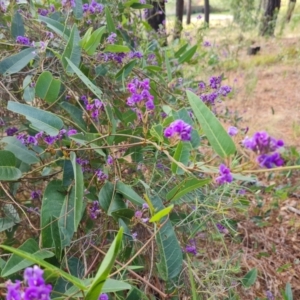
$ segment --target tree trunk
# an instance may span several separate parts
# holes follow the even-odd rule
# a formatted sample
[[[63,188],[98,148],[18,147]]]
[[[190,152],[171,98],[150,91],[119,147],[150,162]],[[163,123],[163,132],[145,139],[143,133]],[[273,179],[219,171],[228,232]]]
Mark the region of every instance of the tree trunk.
[[[161,25],[162,26],[165,28],[165,21],[166,17],[165,12],[165,1],[163,0],[158,0],[156,1],[151,1],[151,3],[153,6],[153,8],[151,9],[147,9],[146,12],[146,18],[150,26],[156,31],[158,31]]]
[[[209,15],[210,13],[209,0],[205,0],[204,3],[205,17],[205,21],[208,27],[209,23]]]
[[[278,12],[280,8],[281,0],[266,0],[265,7],[265,11],[261,21],[260,28],[260,35],[263,36],[274,36],[275,29]]]
[[[191,12],[192,0],[188,0],[187,7],[187,11],[186,9],[187,13],[187,18],[186,23],[188,26],[191,22]]]
[[[289,3],[287,12],[286,17],[286,21],[287,23],[290,22],[294,9],[296,5],[296,0],[290,0]]]
[[[174,34],[174,39],[179,39],[181,34],[182,28],[183,15],[184,7],[184,0],[177,0],[176,3],[176,15],[175,19]]]

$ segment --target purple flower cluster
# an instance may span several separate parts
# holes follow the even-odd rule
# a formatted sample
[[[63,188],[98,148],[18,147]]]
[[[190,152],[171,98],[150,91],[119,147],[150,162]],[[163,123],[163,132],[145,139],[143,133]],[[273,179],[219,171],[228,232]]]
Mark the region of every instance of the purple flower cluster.
[[[230,136],[234,136],[237,135],[238,131],[238,129],[236,127],[232,126],[231,125],[228,129],[228,131],[227,131]]]
[[[85,108],[89,113],[89,114],[93,119],[97,120],[99,116],[100,112],[100,111],[104,111],[104,103],[98,99],[93,99],[90,103],[85,95],[84,94],[81,98],[84,102]]]
[[[85,172],[91,172],[92,170],[90,166],[90,162],[86,159],[83,159],[79,157],[76,158],[76,163],[77,163],[82,167],[82,171]]]
[[[196,244],[194,239],[190,240],[188,245],[185,247],[185,251],[186,253],[190,253],[194,255],[197,255],[197,251]]]
[[[112,156],[110,155],[108,155],[107,161],[106,161],[108,165],[112,165],[114,162],[114,160]]]
[[[61,1],[62,7],[67,8],[72,8],[76,6],[75,0],[63,0]]]
[[[147,212],[149,208],[148,204],[147,203],[143,203],[143,207],[142,205],[143,211],[138,210],[138,211],[135,212],[135,216],[136,218],[141,220],[143,223],[147,223],[149,221],[149,217],[144,217],[143,219],[143,214]]]
[[[217,223],[216,226],[219,232],[223,234],[228,234],[229,232],[227,228],[220,223]]]
[[[209,84],[206,86],[204,82],[199,82],[198,87],[199,89],[197,93],[200,95],[200,99],[204,102],[209,104],[214,105],[217,100],[221,97],[226,97],[232,90],[233,89],[229,86],[225,85],[223,86],[221,85],[222,81],[222,76],[212,76],[209,80]]]
[[[30,46],[31,44],[30,39],[24,36],[17,36],[16,41],[18,43],[23,45]]]
[[[284,161],[279,153],[275,152],[279,149],[284,146],[284,142],[281,140],[277,140],[269,135],[264,131],[257,132],[251,137],[246,137],[242,142],[245,148],[249,149],[253,151],[258,154],[257,161],[261,167],[271,168],[275,166],[279,167],[283,165]]]
[[[99,3],[95,2],[97,1],[92,0],[90,4],[87,3],[83,4],[82,8],[84,13],[87,14],[97,14],[102,13],[103,9],[103,5]]]
[[[233,181],[233,178],[230,172],[230,169],[228,168],[223,164],[221,164],[219,168],[219,175],[221,175],[216,178],[216,182],[221,185],[222,184],[229,183]]]
[[[147,78],[141,81],[136,78],[135,78],[127,85],[127,89],[131,94],[131,95],[127,100],[127,105],[132,106],[136,106],[140,107],[144,105],[145,105],[147,110],[152,110],[155,108],[154,101],[153,103],[154,97],[149,93],[150,87],[150,80]]]
[[[107,38],[106,40],[108,42],[106,43],[113,44],[116,42],[117,34],[115,33],[111,33]]]
[[[157,65],[158,63],[156,59],[156,55],[152,53],[153,54],[149,54],[147,59],[147,63],[150,65]]]
[[[101,169],[98,169],[95,173],[97,177],[98,181],[103,181],[108,179],[108,175],[104,173]]]
[[[107,294],[103,293],[99,296],[98,300],[109,300],[109,298]]]
[[[101,211],[100,209],[99,202],[97,201],[93,201],[92,205],[89,209],[89,214],[91,219],[98,219],[96,218],[100,215]]]
[[[180,119],[171,123],[164,131],[164,135],[166,138],[170,138],[174,137],[179,138],[183,141],[190,141],[191,139],[192,126],[184,122],[184,121]]]
[[[53,4],[51,4],[49,8],[49,9],[42,8],[38,8],[38,11],[37,11],[39,15],[43,16],[47,16],[50,12],[51,13],[55,12],[55,8]]]
[[[39,190],[35,191],[32,191],[31,194],[31,199],[35,200],[39,200],[42,194],[43,193]]]
[[[31,300],[35,299],[44,300],[50,300],[50,294],[52,290],[52,286],[50,284],[46,284],[44,280],[43,275],[44,271],[37,266],[35,266],[32,268],[30,267],[25,269],[24,274],[24,281],[27,286],[22,286],[20,281],[16,281],[15,283],[7,282],[7,291],[6,300]]]
[[[6,129],[5,132],[7,135],[8,136],[12,136],[19,130],[15,127],[10,127]]]
[[[111,52],[105,53],[100,53],[97,57],[97,59],[105,62],[112,61],[121,64],[126,61],[137,58],[137,59],[141,59],[143,56],[143,54],[141,52],[137,51],[132,51],[128,53],[119,52],[121,53],[109,53]]]
[[[67,136],[68,137],[77,133],[77,129],[71,129],[67,130],[65,129],[61,129],[58,135],[54,136],[47,135],[43,132],[38,133],[34,136],[27,135],[26,133],[20,133],[17,137],[17,138],[23,145],[30,146],[37,146],[39,141],[43,142],[49,145],[51,145],[60,140],[65,136]]]

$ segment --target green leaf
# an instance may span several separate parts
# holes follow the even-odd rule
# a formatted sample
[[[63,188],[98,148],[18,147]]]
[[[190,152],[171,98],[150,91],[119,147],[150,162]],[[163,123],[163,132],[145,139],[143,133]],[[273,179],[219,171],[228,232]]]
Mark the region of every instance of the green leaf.
[[[189,143],[180,141],[177,146],[176,149],[175,153],[173,157],[176,161],[180,162],[184,165],[187,165],[189,161],[191,147]],[[185,171],[176,164],[177,163],[172,162],[171,169],[174,174],[182,175]]]
[[[130,52],[130,48],[126,46],[122,45],[117,45],[113,44],[115,45],[107,45],[104,50],[104,52],[119,53],[123,53],[123,52],[125,53]]]
[[[0,62],[0,72],[3,76],[7,76],[18,72],[24,68],[28,63],[36,57],[35,48],[28,48],[21,51],[17,54],[10,56],[6,58]]]
[[[74,71],[69,65],[67,60],[65,59],[67,58],[77,67],[79,66],[81,58],[81,49],[79,44],[80,40],[79,32],[77,28],[76,24],[74,24],[68,42],[62,55],[62,63],[64,68],[67,73],[72,74],[74,73]]]
[[[98,197],[100,205],[109,216],[112,216],[113,213],[121,210],[126,209],[126,207],[125,203],[120,194],[116,193],[115,192],[115,188],[113,184],[109,182],[106,182],[100,191]]]
[[[0,218],[0,232],[4,231],[14,226],[21,221],[19,215],[17,211],[12,204],[5,204],[1,207],[3,208],[3,212],[5,216],[4,218]]]
[[[107,27],[108,33],[116,32],[116,30],[111,14],[108,6],[105,6],[105,11],[106,17]]]
[[[171,66],[167,55],[167,51],[165,51],[165,62],[167,70],[168,83],[169,81],[170,83],[172,79],[172,75]]]
[[[81,43],[79,43],[82,48],[85,49],[86,45],[86,44],[90,38],[93,30],[93,27],[90,27],[85,33],[80,42]]]
[[[52,136],[54,136],[58,134],[60,129],[63,127],[63,123],[61,119],[55,115],[49,112],[27,105],[11,101],[9,101],[8,104],[7,109],[14,112],[25,116],[27,120],[31,122],[33,126],[37,128],[42,131],[43,131]]]
[[[147,4],[133,3],[130,7],[134,9],[152,9],[153,7],[153,5]]]
[[[1,273],[1,276],[6,277],[17,272],[30,266],[34,263],[33,262],[28,260],[24,259],[16,254],[13,254],[9,259],[6,264]],[[53,257],[54,254],[52,252],[45,250],[41,250],[40,251],[38,243],[33,239],[31,238],[27,240],[19,247],[19,249],[32,254],[36,256],[37,258],[42,259]]]
[[[174,205],[171,205],[163,209],[158,212],[153,216],[151,217],[150,222],[156,222],[160,221],[163,217],[167,216],[171,212],[174,207]]]
[[[154,137],[160,142],[163,142],[164,139],[163,134],[163,126],[160,124],[156,125],[153,125],[151,129],[150,130],[150,134]]]
[[[77,232],[77,228],[81,220],[83,211],[82,212],[83,207],[84,187],[84,182],[82,169],[80,165],[76,163],[76,154],[73,152],[71,152],[70,157],[72,163],[74,174],[75,183],[74,181],[75,188],[74,186],[75,193],[74,198],[75,196],[74,210],[74,214],[75,232]]]
[[[118,181],[116,185],[116,190],[121,194],[127,199],[129,200],[133,203],[140,206],[144,204],[145,202],[131,187],[127,185],[120,181]]]
[[[32,102],[34,100],[35,96],[35,88],[30,86],[31,80],[32,82],[32,76],[30,75],[28,75],[24,78],[23,83],[23,88],[24,92],[23,93],[23,99],[27,102]]]
[[[37,96],[47,102],[52,103],[56,101],[60,92],[61,82],[59,79],[54,79],[52,75],[49,71],[44,71],[46,72],[41,73],[36,83],[35,91]]]
[[[106,31],[106,27],[104,26],[103,26],[94,31],[83,46],[83,48],[87,53],[89,55],[93,55],[96,51],[96,50],[100,43],[101,39],[103,35]]]
[[[6,143],[5,149],[13,153],[15,156],[17,158],[23,162],[29,165],[39,163],[40,161],[34,151],[27,149],[27,147],[22,144],[21,141],[18,140],[14,137],[9,137],[11,136],[2,138],[2,142]]]
[[[14,167],[6,166],[1,166],[0,169],[0,181],[13,181],[17,180],[22,177],[22,172],[18,169]]]
[[[160,275],[165,281],[174,278],[181,272],[183,263],[182,250],[179,244],[173,228],[169,219],[165,224],[160,230],[156,236],[156,241],[158,246],[160,261],[157,265]],[[150,197],[152,203],[156,210],[160,211],[164,209],[162,201],[158,196]],[[165,220],[165,218],[159,222],[162,224]]]
[[[25,31],[23,19],[22,15],[16,10],[12,20],[11,29],[11,36],[15,39],[19,36],[23,36],[25,35]]]
[[[180,56],[187,48],[189,44],[187,43],[181,47],[178,51],[176,51],[174,55],[176,59],[177,58],[180,57]]]
[[[127,64],[121,68],[121,70],[117,73],[115,77],[117,81],[118,80],[121,80],[123,78],[127,78],[128,76],[129,75],[136,64],[137,62],[138,61],[134,60],[132,61],[131,61]]]
[[[229,156],[235,153],[236,149],[234,142],[223,127],[219,121],[211,111],[205,104],[205,103],[200,100],[199,97],[190,91],[186,91],[188,99],[193,110],[195,116],[199,122],[202,127],[205,134],[206,134],[207,138],[215,152],[221,157],[224,158]]]
[[[16,158],[14,154],[12,152],[4,150],[0,150],[0,166],[10,166],[12,167],[16,165]]]
[[[121,227],[118,233],[110,247],[102,262],[94,279],[92,284],[88,290],[85,299],[88,300],[93,300],[98,299],[107,278],[112,268],[120,248],[121,248],[123,232],[123,228]]]
[[[78,69],[67,57],[66,59],[67,61],[73,70],[82,81],[89,89],[92,93],[93,93],[100,99],[102,96],[102,91],[96,86],[82,73],[80,69]]]
[[[285,288],[285,292],[284,295],[285,293],[284,297],[285,295],[285,300],[293,300],[293,294],[292,290],[291,285],[290,283],[287,283]]]
[[[57,223],[63,206],[66,194],[66,189],[62,186],[62,182],[58,180],[54,180],[49,182],[46,188],[44,193],[42,202],[40,224],[41,222],[41,242],[43,247],[48,248],[53,247],[53,240],[52,229],[50,225],[54,223]]]
[[[38,21],[46,23],[47,27],[51,29],[57,34],[61,37],[62,37],[67,41],[69,38],[70,34],[70,30],[66,28],[63,24],[55,20],[48,17],[43,16],[39,15],[38,17]]]
[[[106,155],[100,147],[101,147],[101,142],[99,141],[95,141],[93,140],[99,139],[99,134],[93,133],[88,133],[82,134],[84,133],[81,133],[77,134],[70,136],[70,139],[74,140],[75,142],[80,144],[83,145],[87,145],[92,149],[99,154],[104,157],[106,157]],[[95,142],[90,142],[93,141]]]
[[[81,20],[83,16],[82,0],[75,0],[75,7],[72,8],[73,14],[76,20]]]
[[[193,178],[189,178],[183,181],[178,185],[170,191],[168,193],[166,197],[167,200],[170,201],[174,201],[181,198],[182,197],[192,191],[207,184],[212,180],[208,179],[201,179]]]
[[[83,281],[73,276],[54,266],[40,258],[39,258],[32,254],[26,252],[22,250],[11,247],[4,245],[0,245],[0,249],[1,248],[5,250],[16,254],[41,266],[45,268],[49,271],[53,273],[58,276],[60,276],[64,278],[79,288],[79,289],[86,290],[86,287]]]
[[[68,102],[64,101],[64,102],[59,103],[59,106],[63,108],[69,115],[71,118],[82,131],[85,131],[87,127],[87,126],[84,120],[83,119],[83,110],[75,106]]]
[[[195,53],[197,49],[197,45],[196,45],[192,47],[179,57],[178,62],[180,64],[185,63],[183,62],[188,62],[193,56]]]
[[[257,278],[257,270],[258,269],[254,268],[248,272],[241,281],[244,287],[248,288],[254,284]]]
[[[101,293],[111,293],[124,290],[129,290],[131,289],[131,285],[123,281],[112,279],[108,278],[105,282],[103,287],[101,291]]]

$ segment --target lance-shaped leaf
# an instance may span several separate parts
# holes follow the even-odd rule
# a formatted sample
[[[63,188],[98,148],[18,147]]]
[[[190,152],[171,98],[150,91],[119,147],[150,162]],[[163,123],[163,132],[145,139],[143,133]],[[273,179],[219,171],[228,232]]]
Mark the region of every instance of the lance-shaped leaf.
[[[40,258],[32,254],[19,249],[18,249],[4,245],[0,245],[0,249],[1,248],[5,250],[16,254],[41,266],[45,268],[49,271],[58,276],[60,276],[64,278],[76,286],[80,289],[85,290],[87,289],[85,283],[81,280],[74,276],[70,275],[64,271],[54,266]]]
[[[187,62],[192,58],[195,53],[197,49],[197,45],[196,45],[192,47],[180,56],[178,60],[178,63],[181,64],[185,62]]]
[[[99,98],[103,97],[102,96],[102,91],[96,86],[82,73],[80,69],[78,69],[67,57],[66,59],[67,61],[73,70],[82,81],[90,90],[93,93]]]
[[[41,162],[40,161],[35,152],[31,150],[27,149],[27,147],[21,143],[22,142],[18,140],[14,137],[12,137],[8,136],[10,137],[5,137],[0,140],[6,144],[4,148],[14,154],[16,158],[29,165],[37,163]]]
[[[62,37],[66,40],[68,40],[70,35],[70,30],[67,28],[61,23],[51,18],[39,15],[38,17],[38,21],[46,23],[47,27],[51,29],[57,34]]]
[[[23,99],[27,102],[32,102],[34,100],[35,94],[35,87],[31,87],[30,84],[32,81],[32,76],[30,75],[28,75],[24,78],[23,83],[23,91],[24,89],[23,95]]]
[[[168,220],[163,226],[160,230],[156,236],[156,241],[158,246],[159,252],[160,261],[157,265],[160,274],[165,281],[166,281],[175,277],[181,272],[182,268],[183,259],[182,254],[182,250],[179,244],[173,228],[171,222]],[[152,204],[156,211],[160,211],[164,209],[162,201],[158,196],[150,197]],[[165,217],[160,222],[161,224],[165,222]]]
[[[80,40],[79,32],[77,28],[76,24],[74,24],[67,44],[63,53],[62,58],[62,62],[63,66],[67,73],[73,74],[74,70],[70,67],[67,60],[65,59],[67,58],[77,67],[79,66],[81,58],[81,49],[79,44]]]
[[[12,37],[16,39],[19,36],[23,36],[25,35],[25,31],[23,19],[22,15],[20,14],[18,10],[16,10],[13,17],[11,27],[11,33]]]
[[[113,44],[115,45],[107,45],[104,50],[104,52],[117,53],[124,53],[122,52],[126,53],[130,51],[130,48],[126,47],[128,46],[121,45],[117,45]]]
[[[13,254],[9,259],[5,265],[1,273],[1,276],[6,277],[30,266],[34,263],[21,257],[16,254]],[[39,247],[38,243],[33,239],[28,239],[18,248],[26,252],[30,253],[34,255],[38,258],[43,259],[53,257],[54,253],[46,250],[40,250]]]
[[[55,115],[49,112],[27,105],[11,101],[9,101],[8,104],[7,109],[25,116],[27,120],[29,120],[32,124],[35,127],[42,131],[43,131],[52,136],[54,136],[58,134],[60,129],[63,127],[63,123],[61,119]]]
[[[35,91],[37,96],[42,99],[50,103],[52,103],[56,101],[60,92],[61,82],[59,79],[55,79],[49,71],[46,71],[41,74],[40,75],[36,83]]]
[[[167,216],[171,212],[174,207],[174,205],[171,205],[161,210],[152,216],[150,220],[148,221],[151,222],[156,222],[160,221],[163,217]]]
[[[233,141],[216,117],[200,98],[196,95],[190,91],[186,91],[188,99],[193,110],[195,116],[199,122],[206,136],[212,147],[219,156],[223,158],[227,157],[235,153],[236,149],[235,145]]]
[[[74,174],[74,180],[75,178],[74,187],[74,193],[75,191],[74,200],[74,228],[76,233],[77,229],[82,217],[83,202],[84,190],[84,182],[82,169],[80,165],[76,162],[76,154],[73,152],[71,152],[70,157],[72,163]]]
[[[76,20],[81,20],[83,16],[82,0],[75,0],[75,7],[73,7],[72,12],[73,10],[73,14]]]
[[[88,55],[93,55],[95,52],[100,43],[101,39],[103,35],[106,31],[106,27],[104,26],[103,26],[94,31],[87,39],[87,41],[82,45],[83,49],[87,52]]]
[[[180,198],[194,190],[207,184],[210,182],[210,179],[202,179],[192,178],[188,178],[175,187],[167,194],[166,199],[169,201],[174,201]]]
[[[179,142],[176,148],[175,153],[173,157],[175,160],[183,164],[183,165],[187,165],[189,161],[190,155],[191,146],[190,143],[184,142]],[[174,162],[172,162],[171,169],[174,174],[176,174],[180,175],[184,174],[184,170],[178,166],[179,165]]]
[[[123,230],[122,226],[118,233],[104,258],[92,283],[87,292],[85,299],[88,300],[93,300],[98,299],[106,280],[109,275],[114,263],[122,243]]]
[[[128,185],[127,185],[120,181],[118,181],[116,186],[116,190],[121,194],[127,199],[133,203],[140,206],[144,204],[142,203],[145,203],[145,201]]]
[[[105,11],[106,17],[107,27],[108,33],[116,32],[116,30],[111,14],[108,6],[105,6]]]
[[[0,62],[0,74],[6,76],[17,73],[18,72],[24,68],[30,61],[36,57],[35,48],[28,48],[21,51],[17,54],[10,56],[6,58]]]

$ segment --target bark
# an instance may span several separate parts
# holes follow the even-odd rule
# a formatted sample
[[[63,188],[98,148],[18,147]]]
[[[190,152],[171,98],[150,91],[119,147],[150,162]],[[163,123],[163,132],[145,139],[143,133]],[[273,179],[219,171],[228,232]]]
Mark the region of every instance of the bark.
[[[262,17],[261,23],[260,26],[260,35],[263,36],[274,36],[275,29],[278,12],[280,8],[281,2],[281,0],[266,0],[265,3],[265,11]]]
[[[174,34],[174,39],[179,39],[181,34],[182,28],[183,15],[184,7],[184,0],[177,0],[176,3],[176,15],[175,19]]]
[[[187,19],[186,23],[188,26],[191,22],[191,12],[192,4],[192,0],[188,0],[187,7],[187,11],[186,9],[187,13]]]
[[[210,13],[209,0],[205,0],[204,3],[204,7],[205,13],[204,11],[205,15],[205,21],[208,26],[209,24],[209,15]]]
[[[166,18],[165,11],[165,1],[163,0],[159,0],[157,1],[152,1],[151,3],[153,6],[153,8],[146,11],[146,17],[149,24],[155,31],[158,31],[161,25],[164,29],[165,27],[165,22]]]
[[[289,3],[287,12],[286,17],[286,21],[287,23],[290,22],[292,15],[296,5],[296,0],[290,0]]]

